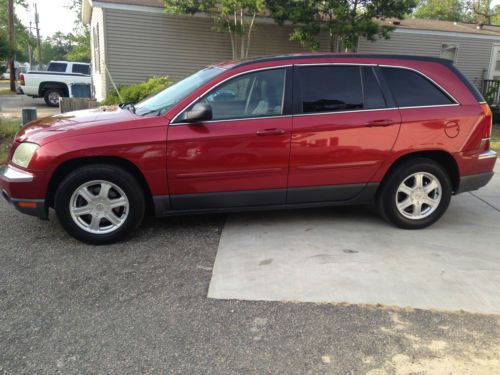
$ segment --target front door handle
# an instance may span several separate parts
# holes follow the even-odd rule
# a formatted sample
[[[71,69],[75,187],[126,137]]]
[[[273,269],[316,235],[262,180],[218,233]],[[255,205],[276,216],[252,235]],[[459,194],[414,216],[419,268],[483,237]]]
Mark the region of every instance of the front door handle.
[[[269,129],[267,129],[259,130],[255,133],[260,136],[275,135],[282,135],[286,133],[285,129],[273,128]]]
[[[390,119],[383,119],[379,120],[376,120],[370,121],[365,124],[366,127],[383,127],[388,126],[394,124],[394,121]]]

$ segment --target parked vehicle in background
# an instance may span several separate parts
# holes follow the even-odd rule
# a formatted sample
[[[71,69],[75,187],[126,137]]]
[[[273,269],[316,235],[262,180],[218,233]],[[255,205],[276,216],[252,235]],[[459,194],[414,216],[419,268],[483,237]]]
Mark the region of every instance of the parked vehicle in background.
[[[60,97],[68,97],[70,84],[91,84],[90,69],[90,64],[86,63],[61,61],[51,61],[48,66],[46,71],[31,71],[21,75],[19,80],[22,92],[28,96],[37,97],[43,97],[47,105],[55,107],[58,106]]]
[[[79,74],[90,75],[90,64],[88,63],[79,62],[59,61],[50,61],[47,67],[47,72],[54,72],[74,74],[75,73]]]
[[[0,174],[0,184],[4,197],[22,212],[47,219],[49,208],[54,208],[61,224],[71,235],[83,241],[99,244],[117,241],[141,224],[147,205],[158,216],[198,213],[310,207],[376,203],[381,215],[396,226],[408,229],[424,228],[436,222],[446,211],[452,195],[481,188],[492,178],[496,155],[490,148],[492,120],[491,111],[481,96],[448,59],[383,55],[313,55],[286,56],[220,64],[206,68],[139,103],[68,113],[34,121],[26,126],[17,134],[8,162]]]

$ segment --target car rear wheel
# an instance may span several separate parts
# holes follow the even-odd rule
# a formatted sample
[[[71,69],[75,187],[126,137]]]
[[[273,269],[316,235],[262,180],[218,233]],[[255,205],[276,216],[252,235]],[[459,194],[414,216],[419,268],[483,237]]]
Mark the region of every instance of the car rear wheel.
[[[436,222],[445,212],[451,199],[452,189],[450,178],[442,166],[432,160],[423,158],[409,160],[397,166],[383,182],[377,197],[378,210],[385,219],[397,226],[406,229],[418,229],[426,227]]]
[[[82,241],[93,244],[103,244],[118,241],[135,229],[142,221],[145,210],[145,201],[143,192],[138,182],[127,170],[111,165],[99,165],[85,166],[77,169],[64,179],[57,190],[55,198],[55,208],[56,214],[61,224],[70,235]]]
[[[61,90],[57,89],[48,89],[44,94],[44,99],[47,105],[53,107],[58,107],[59,105],[59,99],[64,96],[63,92]]]

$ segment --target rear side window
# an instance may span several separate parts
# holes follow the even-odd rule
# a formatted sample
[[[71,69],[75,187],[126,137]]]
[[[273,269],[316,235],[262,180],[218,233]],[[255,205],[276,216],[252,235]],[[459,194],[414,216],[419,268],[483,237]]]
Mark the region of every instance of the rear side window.
[[[428,106],[454,104],[454,101],[433,83],[419,73],[406,69],[382,67],[381,69],[385,79],[399,107]]]
[[[48,69],[48,71],[61,72],[65,72],[67,64],[63,63],[50,63]]]
[[[360,67],[354,66],[313,66],[311,67],[300,67],[298,71],[300,79],[302,95],[301,101],[302,109],[302,113],[307,113],[330,112],[363,109],[363,94]]]
[[[87,75],[91,74],[90,73],[89,65],[81,64],[73,64],[72,68],[72,72],[75,73],[79,73]]]

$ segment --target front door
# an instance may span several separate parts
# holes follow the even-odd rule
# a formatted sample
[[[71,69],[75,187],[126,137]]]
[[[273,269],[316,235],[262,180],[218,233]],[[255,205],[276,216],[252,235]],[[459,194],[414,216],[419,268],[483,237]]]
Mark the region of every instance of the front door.
[[[182,118],[169,126],[168,136],[167,157],[168,179],[172,209],[206,209],[281,204],[285,203],[292,122],[291,116],[287,115],[285,107],[285,82],[288,73],[286,67],[245,73],[223,82],[196,102],[209,104],[213,112],[213,120],[194,124],[183,123]]]
[[[395,107],[391,97],[381,89],[375,68],[370,66],[311,65],[296,67],[294,74],[294,108],[296,115],[294,115],[290,162],[288,203],[301,203],[350,200],[361,192],[390,153],[397,137],[401,122],[399,110]]]

